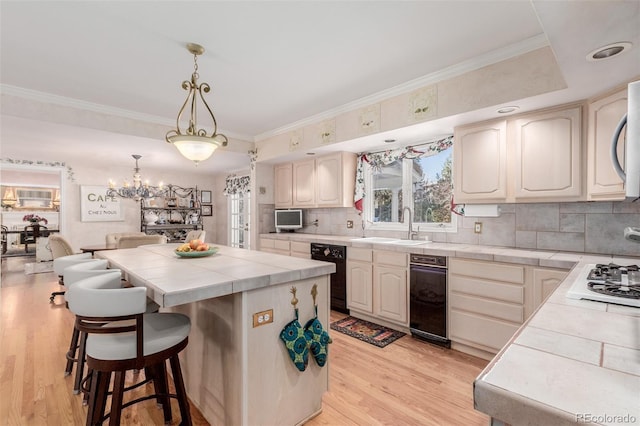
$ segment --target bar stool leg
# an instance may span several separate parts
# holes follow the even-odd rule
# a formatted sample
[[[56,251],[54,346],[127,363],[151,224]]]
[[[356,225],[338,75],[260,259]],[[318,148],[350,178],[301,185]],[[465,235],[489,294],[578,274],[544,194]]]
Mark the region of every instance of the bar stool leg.
[[[111,376],[111,372],[105,372],[94,370],[92,371],[91,388],[89,395],[89,400],[86,424],[88,426],[100,425],[103,423],[100,420],[104,415]]]
[[[170,358],[170,364],[173,376],[181,417],[181,425],[192,425],[192,420],[190,414],[189,402],[187,397],[180,365],[180,362],[177,354]]]
[[[125,384],[125,371],[116,371],[114,375],[114,382],[111,402],[110,417],[109,426],[116,426],[120,425],[120,421],[122,408],[124,388]]]
[[[85,353],[86,347],[87,333],[82,332],[80,335],[80,343],[78,351],[77,363],[76,368],[76,375],[74,385],[73,394],[79,394],[81,389],[81,384],[83,377],[84,373],[85,359]]]
[[[165,424],[169,424],[172,419],[172,414],[169,395],[169,389],[166,368],[165,361],[151,367],[153,376],[154,386],[156,394],[161,395],[157,399],[158,403],[162,405]]]
[[[71,374],[76,354],[78,348],[79,330],[74,326],[71,340],[69,350],[66,355],[67,361],[65,371],[65,377]]]

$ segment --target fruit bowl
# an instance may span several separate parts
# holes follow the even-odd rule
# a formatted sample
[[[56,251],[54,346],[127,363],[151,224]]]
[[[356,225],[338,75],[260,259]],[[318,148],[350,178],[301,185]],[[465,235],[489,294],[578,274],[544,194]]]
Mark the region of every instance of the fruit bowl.
[[[174,253],[180,257],[194,258],[195,257],[203,257],[210,256],[218,252],[218,247],[212,247],[208,250],[204,251],[194,251],[184,252],[174,251]]]

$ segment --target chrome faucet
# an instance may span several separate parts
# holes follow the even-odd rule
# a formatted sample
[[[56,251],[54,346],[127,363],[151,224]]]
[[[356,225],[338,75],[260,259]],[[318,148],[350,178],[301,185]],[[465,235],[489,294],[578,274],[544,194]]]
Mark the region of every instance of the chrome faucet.
[[[401,221],[404,222],[405,211],[408,210],[409,212],[409,222],[407,239],[409,240],[413,240],[415,238],[413,237],[417,235],[417,232],[413,231],[412,227],[413,225],[413,214],[410,207],[407,207],[409,206],[403,208]]]

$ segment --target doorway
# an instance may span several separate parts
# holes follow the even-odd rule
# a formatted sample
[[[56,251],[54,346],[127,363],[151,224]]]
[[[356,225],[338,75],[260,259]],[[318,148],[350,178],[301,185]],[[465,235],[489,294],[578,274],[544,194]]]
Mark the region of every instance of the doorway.
[[[249,230],[250,218],[250,192],[230,194],[228,200],[229,234],[228,240],[230,246],[239,248],[250,249],[250,234]]]

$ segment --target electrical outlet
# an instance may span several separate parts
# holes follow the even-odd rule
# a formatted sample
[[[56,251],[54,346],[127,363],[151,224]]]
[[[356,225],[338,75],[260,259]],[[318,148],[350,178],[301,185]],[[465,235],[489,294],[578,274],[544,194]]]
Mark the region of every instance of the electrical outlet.
[[[267,310],[256,313],[253,314],[253,326],[254,328],[260,326],[273,322],[273,309],[268,309],[270,310]]]
[[[347,220],[347,228],[351,229],[352,227],[353,229],[353,221],[351,220]]]
[[[475,222],[474,225],[474,233],[480,234],[482,231],[482,222]]]

